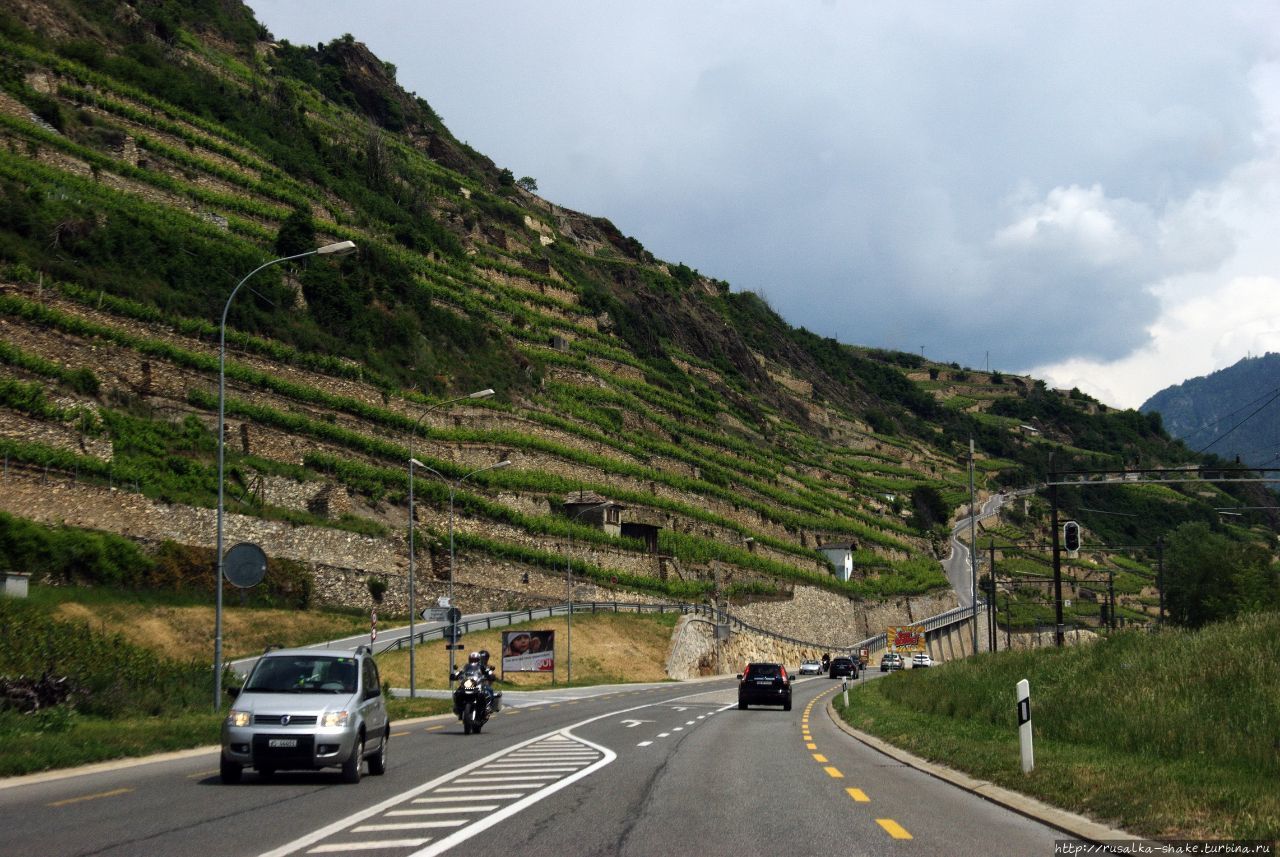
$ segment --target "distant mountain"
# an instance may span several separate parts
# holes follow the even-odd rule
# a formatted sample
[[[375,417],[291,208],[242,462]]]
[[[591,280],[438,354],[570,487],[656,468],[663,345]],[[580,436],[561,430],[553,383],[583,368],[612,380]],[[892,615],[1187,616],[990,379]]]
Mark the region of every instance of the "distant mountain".
[[[1194,450],[1201,450],[1258,467],[1273,465],[1280,459],[1280,354],[1269,353],[1259,357],[1248,357],[1228,368],[1169,387],[1155,394],[1139,408],[1142,413],[1159,412],[1167,432]]]

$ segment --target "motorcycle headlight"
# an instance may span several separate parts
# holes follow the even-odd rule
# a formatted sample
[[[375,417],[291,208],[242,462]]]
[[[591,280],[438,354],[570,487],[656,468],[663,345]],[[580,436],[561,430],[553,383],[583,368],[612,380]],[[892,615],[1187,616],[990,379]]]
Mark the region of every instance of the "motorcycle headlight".
[[[244,727],[250,725],[252,719],[250,712],[232,709],[226,717],[226,724],[233,727]]]
[[[473,678],[467,678],[464,682],[464,688],[468,690],[473,690],[477,688],[478,684],[477,680]]]
[[[338,727],[345,726],[349,719],[349,712],[345,710],[340,711],[326,712],[321,719],[321,725],[324,727]]]

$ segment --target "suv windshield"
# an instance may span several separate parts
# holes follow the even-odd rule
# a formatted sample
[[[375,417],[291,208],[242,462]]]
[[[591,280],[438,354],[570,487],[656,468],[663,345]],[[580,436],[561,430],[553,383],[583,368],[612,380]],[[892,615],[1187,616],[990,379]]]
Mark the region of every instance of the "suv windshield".
[[[780,667],[775,664],[753,664],[748,666],[747,670],[743,677],[760,678],[777,678],[780,674]]]
[[[357,685],[357,666],[355,658],[324,656],[291,655],[262,658],[241,692],[284,693],[354,693]]]

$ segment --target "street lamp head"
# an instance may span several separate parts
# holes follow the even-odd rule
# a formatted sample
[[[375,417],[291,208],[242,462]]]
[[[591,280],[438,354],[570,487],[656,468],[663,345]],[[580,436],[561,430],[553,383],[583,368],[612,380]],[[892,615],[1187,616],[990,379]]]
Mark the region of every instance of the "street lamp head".
[[[491,388],[486,388],[486,389],[474,392],[469,394],[468,398],[475,399],[487,398],[494,395],[495,391]]]
[[[354,242],[349,240],[343,241],[323,246],[316,250],[316,255],[347,255],[356,251],[356,246]]]
[[[493,465],[491,469],[499,469],[507,467],[512,465],[512,462],[509,460],[505,460]]]
[[[409,460],[410,464],[419,468],[426,468],[426,465],[419,461],[415,458],[411,457]]]

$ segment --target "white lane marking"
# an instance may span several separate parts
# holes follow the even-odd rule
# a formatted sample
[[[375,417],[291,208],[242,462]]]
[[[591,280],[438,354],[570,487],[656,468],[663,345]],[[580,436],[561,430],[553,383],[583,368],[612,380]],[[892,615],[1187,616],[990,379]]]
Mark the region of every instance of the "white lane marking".
[[[643,747],[651,745],[654,742],[650,741],[642,741],[637,744],[638,747]]]
[[[456,828],[468,823],[468,819],[449,819],[447,820],[402,822],[360,825],[351,829],[351,833],[379,832],[384,831],[424,829]]]
[[[665,738],[670,737],[670,733],[664,733],[659,733],[657,737],[660,738]]]
[[[500,804],[486,804],[461,807],[443,807],[400,810],[393,810],[386,813],[387,816],[405,816],[438,815],[481,812],[491,811],[498,808]]]
[[[600,720],[666,704],[673,700],[645,703],[587,719],[554,733],[535,736],[513,746],[503,749],[346,817],[261,855],[261,857],[285,857],[342,831],[354,824],[377,815],[408,800],[418,803],[441,801],[463,801],[521,799],[500,813],[489,817],[488,823],[480,822],[474,829],[469,827],[455,833],[446,839],[450,847],[509,816],[513,807],[518,811],[611,763],[617,756],[611,750],[581,739],[582,743],[596,748],[606,755],[601,760],[566,779],[528,797],[518,793],[452,796],[422,798],[418,796],[490,762],[518,752],[541,741],[573,745],[573,739],[563,737],[574,729]],[[320,846],[326,852],[342,851],[344,847],[353,850],[358,846]],[[441,853],[433,847],[412,857],[425,857]],[[366,848],[398,847],[389,842],[360,846]],[[703,695],[705,690],[674,698],[678,700]],[[712,712],[707,716],[735,707],[730,703]],[[415,840],[405,840],[407,847],[411,847]]]
[[[691,720],[686,722],[686,725],[696,725],[696,721],[695,720]]]
[[[417,804],[424,803],[447,802],[455,802],[479,800],[498,800],[515,799],[523,796],[523,793],[495,793],[493,794],[457,796],[444,796],[420,798],[416,798],[411,802]]]
[[[502,787],[507,788],[537,787],[556,778],[554,775],[531,777],[522,774],[522,776],[481,777],[469,777],[461,781],[466,784],[493,783],[505,783]]]
[[[480,785],[476,786],[457,786],[441,787],[436,790],[442,793],[471,792],[479,792],[490,791],[495,787],[492,785]],[[507,788],[515,788],[520,786],[511,783]],[[519,796],[523,796],[522,792]]]
[[[500,810],[490,814],[470,825],[412,854],[411,857],[435,857],[458,844],[516,814],[608,765],[617,758],[617,754],[605,747],[573,735],[571,730],[614,715],[610,714],[591,718],[559,731],[566,741],[575,741],[599,751],[603,755],[599,761],[544,788]]]
[[[365,842],[360,842],[322,845],[311,849],[307,853],[343,853],[358,850],[376,850],[394,848],[416,847],[431,841],[430,838],[420,838],[418,839],[384,840],[376,840]]]
[[[685,730],[683,726],[676,726],[678,727],[674,727],[672,731],[676,732]]]

